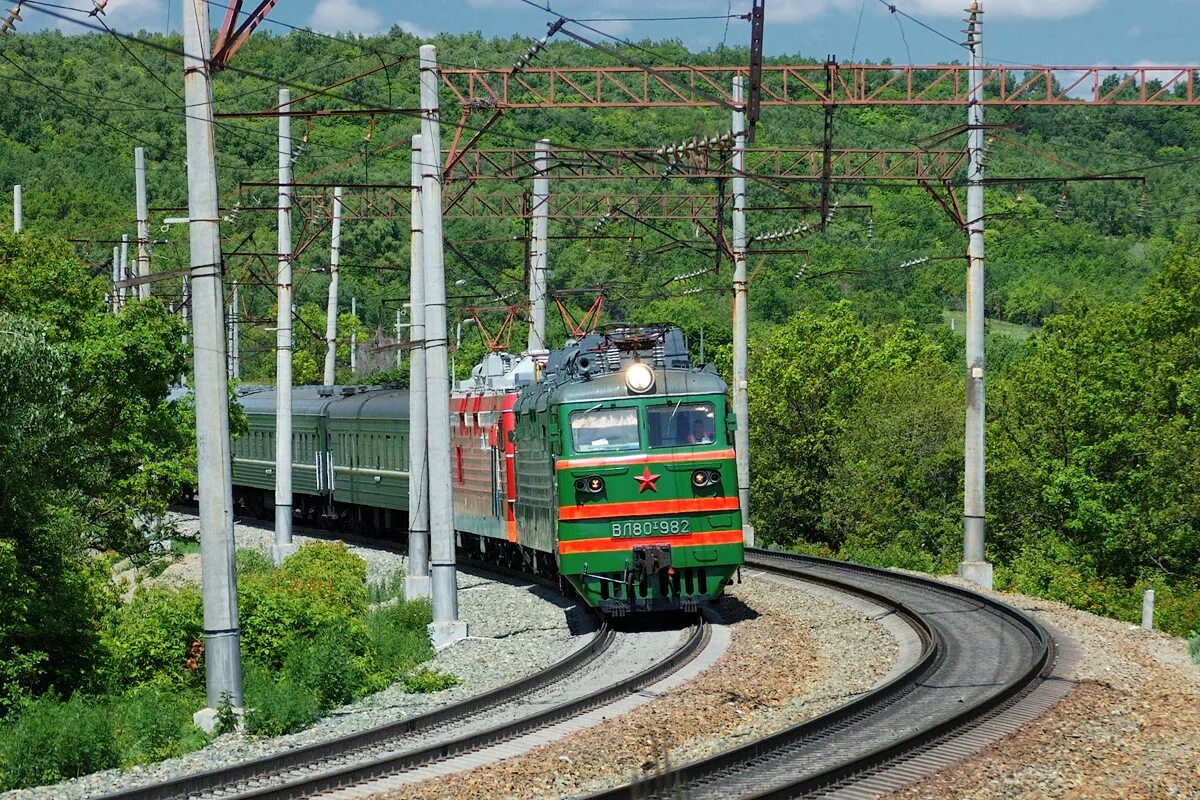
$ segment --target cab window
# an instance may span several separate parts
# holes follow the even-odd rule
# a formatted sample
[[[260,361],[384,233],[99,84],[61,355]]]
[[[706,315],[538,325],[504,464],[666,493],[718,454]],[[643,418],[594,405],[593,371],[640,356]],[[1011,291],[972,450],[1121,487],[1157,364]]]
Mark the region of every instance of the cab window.
[[[648,406],[646,410],[649,444],[650,448],[712,444],[716,442],[717,430],[714,404],[705,402],[697,403],[676,402],[663,405]]]
[[[570,423],[573,447],[576,453],[581,453],[618,450],[636,450],[640,448],[640,442],[637,407],[626,407],[624,408],[590,409],[570,413]]]

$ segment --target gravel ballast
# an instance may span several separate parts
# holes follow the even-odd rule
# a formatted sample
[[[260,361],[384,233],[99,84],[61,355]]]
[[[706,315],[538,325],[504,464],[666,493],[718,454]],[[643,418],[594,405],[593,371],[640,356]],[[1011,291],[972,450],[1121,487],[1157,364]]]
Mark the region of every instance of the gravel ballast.
[[[451,689],[433,694],[407,694],[401,686],[395,686],[338,709],[305,731],[272,739],[230,735],[220,737],[202,750],[126,772],[109,770],[51,786],[0,793],[1,800],[81,800],[120,790],[223,767],[328,740],[417,715],[535,673],[562,659],[593,636],[595,628],[589,613],[549,590],[521,582],[485,578],[460,570],[458,574],[460,618],[468,622],[470,637],[440,652],[425,666],[457,675],[461,683]],[[351,545],[350,550],[366,560],[369,582],[382,582],[406,567],[406,559],[399,553]],[[269,554],[274,535],[270,527],[251,522],[237,522],[235,534],[238,547],[251,548]],[[157,583],[177,584],[199,580],[199,556],[187,555],[153,580]],[[194,516],[175,515],[181,537],[192,536],[199,526]],[[296,545],[316,539],[298,534],[293,537]]]
[[[995,597],[1032,613],[1056,636],[1070,638],[1075,662],[1067,665],[1066,676],[1076,686],[1046,714],[1007,739],[995,743],[977,755],[889,797],[906,800],[931,800],[950,797],[974,800],[1014,800],[1052,798],[1091,800],[1147,800],[1151,798],[1200,798],[1200,667],[1193,663],[1183,640],[1127,623],[1095,616],[1049,601],[1024,596],[993,593]],[[951,578],[949,582],[977,588]]]
[[[896,652],[895,640],[877,623],[833,600],[761,579],[751,579],[734,588],[718,608],[734,635],[730,648],[717,664],[676,692],[657,699],[629,715],[619,717],[568,739],[496,765],[375,796],[380,800],[430,800],[453,797],[467,800],[505,798],[555,798],[586,793],[653,774],[667,765],[694,760],[778,730],[846,702],[850,696],[873,686],[890,668]]]

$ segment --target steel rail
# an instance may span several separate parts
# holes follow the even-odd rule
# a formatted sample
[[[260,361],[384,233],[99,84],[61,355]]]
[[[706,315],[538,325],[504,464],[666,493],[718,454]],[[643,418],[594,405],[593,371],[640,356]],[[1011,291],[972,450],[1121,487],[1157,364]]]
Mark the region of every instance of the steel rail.
[[[818,717],[711,757],[676,767],[632,783],[588,795],[587,800],[646,800],[657,797],[693,796],[695,787],[720,791],[721,796],[760,800],[798,797],[845,782],[927,748],[966,726],[986,718],[1025,694],[1053,666],[1054,646],[1047,632],[1031,617],[1005,604],[970,591],[917,576],[807,556],[747,549],[747,565],[858,595],[895,610],[923,639],[923,651],[915,664],[883,685]],[[843,578],[817,573],[813,569],[853,574],[968,601],[997,614],[1026,635],[1031,645],[1028,661],[1000,689],[966,705],[955,699],[956,710],[934,724],[898,735],[891,741],[807,774],[798,774],[774,785],[741,792],[722,782],[732,774],[747,772],[786,755],[786,751],[802,743],[836,749],[838,737],[872,724],[872,719],[930,682],[950,659],[963,655],[954,653],[940,631],[943,625],[905,604]]]
[[[270,775],[416,733],[429,731],[487,709],[516,699],[565,678],[606,651],[615,639],[615,632],[605,622],[589,642],[537,674],[510,682],[497,688],[426,713],[327,741],[298,748],[230,767],[201,772],[156,784],[102,795],[98,800],[169,800],[217,790],[263,776]]]
[[[711,627],[702,619],[693,625],[690,637],[667,658],[630,677],[576,699],[561,703],[529,716],[448,741],[439,742],[414,752],[391,754],[366,762],[296,780],[281,786],[270,787],[227,795],[242,800],[290,800],[350,786],[374,779],[410,770],[426,764],[473,751],[511,739],[589,711],[653,684],[685,664],[703,649],[711,637]]]
[[[165,783],[106,795],[100,800],[173,800],[199,796],[270,800],[305,797],[407,770],[502,742],[591,710],[653,684],[691,660],[710,641],[711,629],[703,620],[693,626],[690,636],[667,658],[630,677],[576,699],[564,702],[517,720],[458,737],[434,743],[414,751],[389,754],[342,767],[343,763],[365,748],[374,748],[416,732],[430,731],[443,724],[466,719],[472,713],[519,698],[549,684],[566,679],[575,670],[607,648],[616,635],[606,624],[592,642],[532,679],[513,682],[493,691],[427,714],[335,740],[260,759],[241,765],[182,778]],[[334,768],[272,786],[258,785],[282,774],[307,769],[320,762],[334,762]]]

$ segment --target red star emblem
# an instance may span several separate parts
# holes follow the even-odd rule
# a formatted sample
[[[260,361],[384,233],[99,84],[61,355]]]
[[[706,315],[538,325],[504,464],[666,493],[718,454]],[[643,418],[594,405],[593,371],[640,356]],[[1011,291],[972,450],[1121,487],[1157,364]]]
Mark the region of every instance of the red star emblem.
[[[654,482],[662,476],[657,474],[652,475],[647,465],[644,469],[643,474],[639,476],[635,475],[634,479],[640,483],[639,489],[639,493],[643,493],[647,489],[658,492]]]

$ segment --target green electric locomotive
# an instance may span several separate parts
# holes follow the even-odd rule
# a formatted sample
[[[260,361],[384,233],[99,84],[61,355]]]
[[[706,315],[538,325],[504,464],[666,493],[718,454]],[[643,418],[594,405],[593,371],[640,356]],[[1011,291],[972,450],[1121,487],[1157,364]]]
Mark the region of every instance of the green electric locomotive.
[[[712,370],[693,366],[678,328],[659,326],[608,326],[550,355],[542,380],[525,387],[515,405],[516,524],[519,536],[527,536],[531,547],[554,552],[559,572],[588,604],[613,614],[647,610],[694,609],[719,595],[743,557],[743,543],[725,382]]]
[[[564,578],[586,603],[614,615],[646,611],[693,610],[719,596],[742,560],[742,534],[725,382],[712,370],[692,365],[679,330],[667,325],[604,327],[544,356],[490,353],[451,394],[451,478],[458,545],[466,554]],[[405,390],[308,387],[296,390],[293,407],[295,509],[307,519],[339,521],[388,537],[406,529],[408,498],[408,394]],[[235,496],[244,509],[259,513],[272,507],[275,392],[257,389],[242,396],[251,432],[233,444]]]

